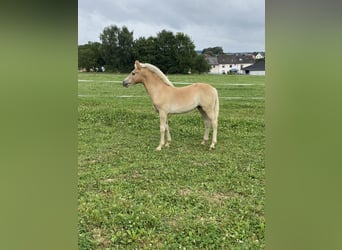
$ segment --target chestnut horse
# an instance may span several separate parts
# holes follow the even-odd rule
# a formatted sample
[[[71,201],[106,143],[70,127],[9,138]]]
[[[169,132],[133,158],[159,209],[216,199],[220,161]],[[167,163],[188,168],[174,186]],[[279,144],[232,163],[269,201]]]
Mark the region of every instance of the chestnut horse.
[[[201,144],[205,144],[209,139],[209,134],[211,125],[213,129],[212,142],[209,149],[214,149],[215,145],[217,142],[217,132],[219,108],[219,102],[217,90],[209,84],[203,83],[197,83],[183,87],[175,87],[161,71],[156,66],[146,63],[140,63],[139,61],[135,61],[135,68],[123,81],[123,86],[128,87],[136,84],[137,83],[142,83],[151,99],[154,107],[159,114],[160,118],[160,142],[156,150],[160,150],[164,145],[168,147],[171,141],[171,137],[169,129],[167,115],[174,113],[185,113],[197,108],[200,112],[204,121],[205,127],[204,137]],[[165,131],[167,140],[165,145]]]

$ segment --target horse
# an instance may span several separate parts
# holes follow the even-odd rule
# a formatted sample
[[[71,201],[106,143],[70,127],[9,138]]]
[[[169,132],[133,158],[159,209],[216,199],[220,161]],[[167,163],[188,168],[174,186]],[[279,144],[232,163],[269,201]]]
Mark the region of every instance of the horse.
[[[160,122],[160,142],[156,149],[158,152],[164,146],[168,148],[171,142],[171,137],[168,122],[168,114],[177,114],[189,112],[197,108],[201,114],[204,121],[205,129],[204,135],[201,144],[204,145],[209,139],[209,134],[211,125],[213,129],[212,140],[209,150],[214,149],[217,142],[217,133],[219,109],[219,101],[217,89],[206,83],[196,83],[182,87],[175,87],[160,69],[153,65],[148,63],[140,63],[137,59],[134,65],[134,69],[123,81],[123,87],[129,87],[138,83],[142,83],[152,102],[155,109],[159,114]],[[165,131],[167,141],[165,145]]]

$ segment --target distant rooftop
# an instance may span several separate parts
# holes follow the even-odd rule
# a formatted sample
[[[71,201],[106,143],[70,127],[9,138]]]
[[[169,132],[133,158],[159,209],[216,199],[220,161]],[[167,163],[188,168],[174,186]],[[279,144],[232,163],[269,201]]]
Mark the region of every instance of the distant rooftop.
[[[252,65],[248,66],[243,68],[243,70],[254,71],[265,71],[265,61],[263,60],[259,60],[261,61],[258,61]]]

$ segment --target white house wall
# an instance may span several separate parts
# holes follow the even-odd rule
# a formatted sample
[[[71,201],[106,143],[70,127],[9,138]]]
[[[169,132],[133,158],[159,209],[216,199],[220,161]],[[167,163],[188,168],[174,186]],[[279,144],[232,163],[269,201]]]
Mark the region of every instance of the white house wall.
[[[243,72],[242,68],[252,65],[253,64],[250,63],[246,64],[223,64],[215,65],[215,67],[212,67],[210,71],[210,73],[217,74],[227,74],[231,69],[235,69],[239,70],[236,72],[239,74],[244,74],[244,70]]]
[[[209,73],[214,74],[219,74],[220,73],[219,69],[219,65],[212,65],[210,69]]]

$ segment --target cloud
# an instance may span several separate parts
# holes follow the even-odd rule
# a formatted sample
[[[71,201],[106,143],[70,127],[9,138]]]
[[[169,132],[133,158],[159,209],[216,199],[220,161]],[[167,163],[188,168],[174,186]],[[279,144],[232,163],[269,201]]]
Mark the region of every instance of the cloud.
[[[235,1],[227,0],[223,1],[215,0],[179,0],[167,1],[161,0],[157,1],[151,0],[103,0],[97,1],[79,0],[79,44],[83,44],[89,41],[99,41],[99,36],[105,27],[110,25],[125,26],[134,33],[135,38],[142,37],[154,36],[159,32],[164,29],[174,32],[182,32],[190,36],[198,50],[208,47],[221,46],[226,52],[249,51],[260,51],[264,50],[265,23],[265,5],[264,0],[255,0]]]

